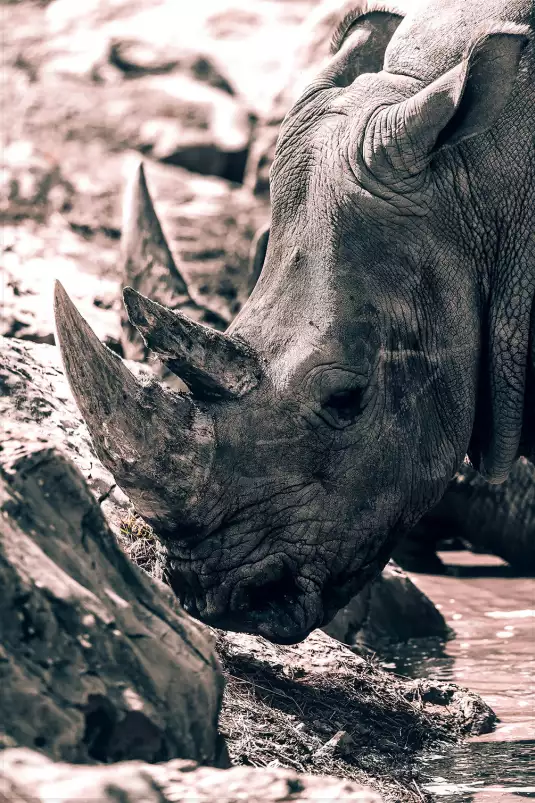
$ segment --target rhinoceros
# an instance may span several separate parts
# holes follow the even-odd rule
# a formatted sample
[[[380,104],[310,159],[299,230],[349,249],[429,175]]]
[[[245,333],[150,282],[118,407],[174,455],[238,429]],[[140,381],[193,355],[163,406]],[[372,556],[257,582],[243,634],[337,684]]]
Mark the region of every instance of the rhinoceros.
[[[271,174],[271,229],[259,279],[247,303],[225,333],[209,329],[126,288],[123,295],[129,316],[149,347],[189,388],[188,394],[135,378],[118,357],[102,346],[59,286],[56,295],[56,321],[65,369],[98,454],[140,513],[156,529],[165,547],[166,576],[188,612],[213,625],[260,634],[277,642],[296,642],[324,623],[384,566],[398,539],[438,501],[467,452],[487,481],[501,483],[520,454],[531,456],[534,439],[530,414],[534,386],[531,315],[535,285],[535,93],[531,3],[527,0],[431,0],[417,4],[405,17],[387,2],[368,1],[348,7],[333,34],[331,58],[294,104],[282,124]],[[168,251],[140,171],[130,190],[123,241],[129,256],[167,260]]]

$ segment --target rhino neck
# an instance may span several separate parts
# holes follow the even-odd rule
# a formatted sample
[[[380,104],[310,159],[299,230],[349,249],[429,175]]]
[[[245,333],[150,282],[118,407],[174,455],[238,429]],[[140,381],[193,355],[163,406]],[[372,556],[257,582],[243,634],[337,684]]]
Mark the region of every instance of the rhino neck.
[[[475,421],[469,451],[470,456],[475,466],[489,482],[500,483],[506,479],[515,460],[522,454],[531,459],[535,456],[535,344],[535,216],[518,212],[518,224],[512,218],[496,242],[496,261],[484,279],[488,287],[485,300],[481,309],[481,353]],[[535,209],[535,182],[521,205]]]

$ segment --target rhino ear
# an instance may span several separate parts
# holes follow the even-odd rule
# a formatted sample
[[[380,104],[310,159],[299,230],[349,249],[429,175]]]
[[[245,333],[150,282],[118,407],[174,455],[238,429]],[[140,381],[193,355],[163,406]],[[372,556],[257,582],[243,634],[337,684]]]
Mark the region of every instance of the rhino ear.
[[[325,70],[326,77],[330,77],[335,86],[348,86],[361,74],[378,72],[383,69],[385,52],[392,37],[403,18],[401,12],[394,7],[390,10],[382,3],[364,0],[364,2],[351,4],[351,9],[341,20],[335,30],[331,42],[332,60]]]
[[[517,76],[520,58],[523,50],[529,40],[527,27],[512,24],[503,28],[491,30],[473,44],[466,59],[467,65],[466,76],[462,94],[452,117],[437,137],[436,147],[451,145],[488,130],[495,124],[507,103]]]
[[[385,108],[374,118],[365,135],[362,156],[368,168],[386,183],[393,178],[392,173],[397,172],[396,179],[404,174],[416,175],[425,168],[434,152],[446,146],[451,146],[477,134],[483,133],[492,127],[499,117],[507,102],[517,75],[521,53],[528,40],[528,28],[514,24],[509,24],[498,29],[492,29],[474,41],[463,61],[406,100]]]

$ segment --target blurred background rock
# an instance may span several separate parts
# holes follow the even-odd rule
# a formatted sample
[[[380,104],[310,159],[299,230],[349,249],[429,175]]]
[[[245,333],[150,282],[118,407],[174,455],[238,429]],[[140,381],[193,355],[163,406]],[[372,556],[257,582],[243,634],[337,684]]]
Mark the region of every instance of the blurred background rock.
[[[249,290],[249,249],[254,233],[269,219],[266,192],[254,194],[255,178],[244,187],[244,177],[257,169],[249,162],[252,148],[286,82],[303,21],[314,5],[314,0],[228,0],[200,0],[195,3],[178,3],[173,0],[92,0],[81,5],[62,0],[39,2],[24,1],[4,5],[2,108],[2,201],[4,294],[1,334],[39,342],[53,342],[50,291],[53,277],[60,278],[100,337],[113,348],[121,352],[119,239],[121,232],[121,201],[126,179],[141,156],[145,161],[150,188],[178,267],[195,296],[207,310],[206,321],[221,327],[237,313]]]

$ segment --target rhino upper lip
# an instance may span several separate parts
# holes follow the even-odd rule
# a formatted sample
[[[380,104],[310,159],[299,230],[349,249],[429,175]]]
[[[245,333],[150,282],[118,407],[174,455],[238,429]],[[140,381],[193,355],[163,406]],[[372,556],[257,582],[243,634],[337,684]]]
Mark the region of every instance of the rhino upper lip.
[[[339,608],[348,602],[348,598],[359,592],[354,583],[357,576],[362,579],[361,585],[365,584],[378,563],[379,556],[376,554],[359,567],[358,572],[345,572],[332,577],[321,587],[316,584],[312,587],[303,588],[303,579],[280,564],[273,572],[274,579],[267,583],[255,585],[252,577],[243,578],[235,584],[231,592],[223,594],[216,609],[209,613],[200,602],[203,596],[198,579],[190,572],[179,571],[180,581],[171,579],[171,585],[187,613],[209,625],[222,629],[260,635],[274,642],[290,644],[303,640],[311,631],[328,623]],[[280,583],[288,582],[287,592],[283,593]]]
[[[210,604],[197,576],[193,571],[171,564],[170,581],[174,590],[186,612],[209,625],[222,629],[261,635],[272,641],[283,643],[295,643],[303,639],[314,629],[328,623],[340,608],[348,602],[374,574],[381,561],[384,548],[369,550],[366,561],[355,570],[343,571],[329,577],[321,584],[301,575],[300,570],[290,565],[279,557],[269,556],[257,566],[247,565],[247,572],[243,573],[230,584],[230,577],[213,591],[214,597]]]
[[[261,635],[278,643],[296,643],[321,624],[323,617],[323,607],[321,591],[319,587],[310,590],[300,587],[296,579],[282,568],[277,578],[269,583],[255,585],[250,578],[244,579],[235,586],[230,595],[224,594],[215,610],[208,613],[198,594],[199,588],[198,581],[192,584],[190,579],[181,572],[178,577],[171,572],[170,580],[173,589],[187,613],[209,625],[222,629]],[[285,594],[283,584],[288,583]]]

